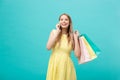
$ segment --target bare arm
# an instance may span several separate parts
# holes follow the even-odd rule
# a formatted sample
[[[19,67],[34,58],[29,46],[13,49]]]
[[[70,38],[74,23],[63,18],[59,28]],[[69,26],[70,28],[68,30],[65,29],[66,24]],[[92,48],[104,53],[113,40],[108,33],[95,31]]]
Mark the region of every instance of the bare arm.
[[[56,26],[56,29],[53,29],[50,34],[46,47],[49,51],[54,45],[56,41],[58,36],[60,33],[61,32],[59,22]]]
[[[78,35],[80,34],[76,33],[72,33],[74,34],[74,52],[76,57],[79,58],[80,56],[80,51],[81,53],[80,49],[80,45]]]
[[[60,31],[58,30],[53,29],[50,34],[46,47],[49,51],[54,45],[57,39],[58,34],[59,36]]]
[[[49,38],[46,46],[47,50],[50,50],[53,46],[55,44],[56,38],[57,36],[54,34],[54,30],[52,30],[49,36]]]

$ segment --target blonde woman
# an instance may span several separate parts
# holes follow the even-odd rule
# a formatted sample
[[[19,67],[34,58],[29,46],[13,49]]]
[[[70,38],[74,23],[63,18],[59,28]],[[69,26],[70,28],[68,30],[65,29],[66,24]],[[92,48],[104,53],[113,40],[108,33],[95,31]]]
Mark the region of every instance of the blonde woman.
[[[46,80],[77,80],[76,73],[76,71],[74,65],[70,56],[72,50],[74,50],[74,53],[77,58],[79,58],[80,54],[80,47],[78,39],[79,33],[78,31],[74,32],[73,33],[72,26],[72,22],[71,18],[68,14],[64,13],[65,14],[61,14],[59,18],[59,22],[56,26],[56,29],[53,29],[51,32],[46,46],[48,50],[52,50],[52,53],[49,60],[47,73],[46,78]]]

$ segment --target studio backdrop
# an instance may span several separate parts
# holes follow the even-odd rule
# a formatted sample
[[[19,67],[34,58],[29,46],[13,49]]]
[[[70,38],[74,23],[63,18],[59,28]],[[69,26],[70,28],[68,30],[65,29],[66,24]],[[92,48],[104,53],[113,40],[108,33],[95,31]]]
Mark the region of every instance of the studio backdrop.
[[[90,38],[101,50],[101,52],[98,57],[94,60],[85,64],[78,65],[78,62],[76,57],[75,56],[73,51],[72,50],[71,57],[74,63],[77,75],[77,80],[120,80],[120,35],[119,37],[120,31],[120,1],[118,0],[0,0],[0,80],[45,80],[46,76],[49,58],[51,54],[51,51],[48,51],[46,47],[49,35],[52,29],[55,29],[55,27],[58,22],[59,15],[63,13],[66,13],[70,15],[72,19],[73,25],[73,30],[77,30],[81,33],[87,34]]]

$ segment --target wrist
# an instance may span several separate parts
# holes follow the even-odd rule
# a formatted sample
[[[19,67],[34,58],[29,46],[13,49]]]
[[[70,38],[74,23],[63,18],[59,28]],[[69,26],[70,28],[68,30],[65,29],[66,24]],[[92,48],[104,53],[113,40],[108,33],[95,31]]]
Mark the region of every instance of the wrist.
[[[74,36],[75,39],[79,39],[79,36]]]

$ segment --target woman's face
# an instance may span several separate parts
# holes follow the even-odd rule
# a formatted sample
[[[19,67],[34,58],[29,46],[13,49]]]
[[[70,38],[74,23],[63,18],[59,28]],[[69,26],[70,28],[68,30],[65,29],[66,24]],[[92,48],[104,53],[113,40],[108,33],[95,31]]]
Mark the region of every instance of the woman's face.
[[[70,23],[69,19],[66,15],[62,15],[60,18],[60,24],[62,27],[63,28],[68,28],[68,27]]]

